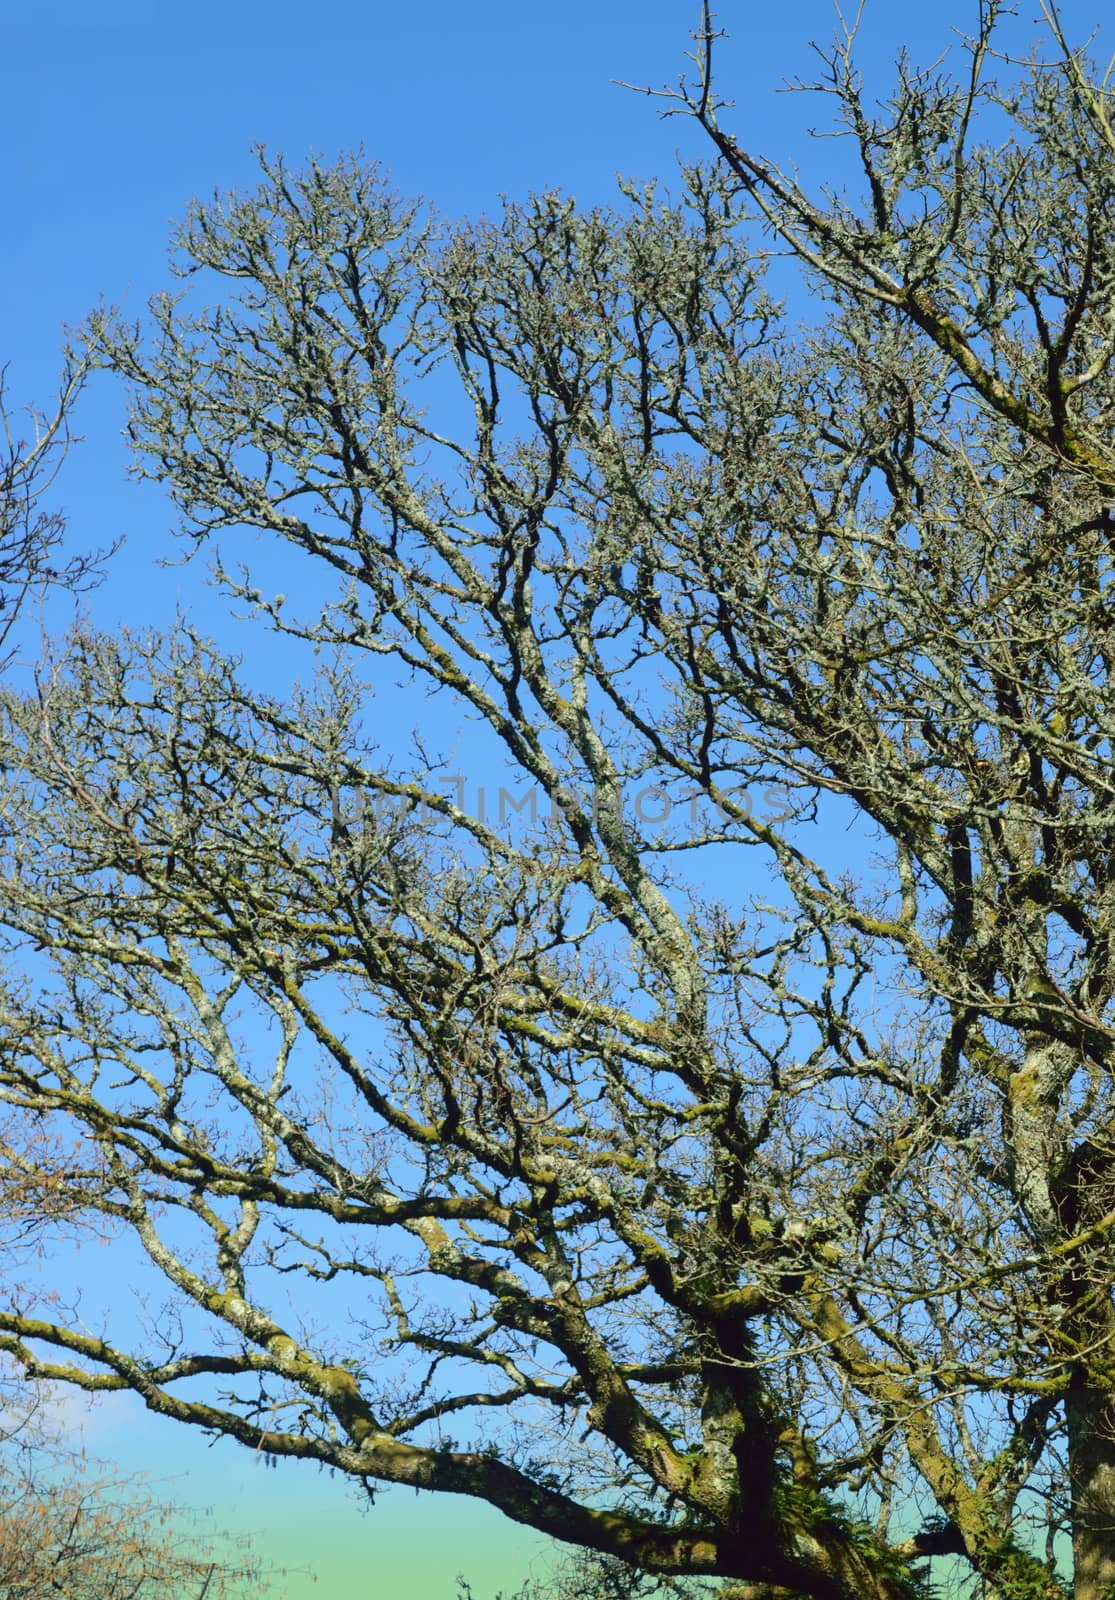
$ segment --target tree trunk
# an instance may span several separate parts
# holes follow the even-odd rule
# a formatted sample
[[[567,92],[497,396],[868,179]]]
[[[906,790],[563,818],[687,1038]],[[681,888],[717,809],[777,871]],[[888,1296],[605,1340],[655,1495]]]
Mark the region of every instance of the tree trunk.
[[[1067,1407],[1074,1580],[1074,1600],[1112,1600],[1115,1595],[1115,1412],[1109,1392],[1089,1382],[1084,1374],[1072,1383],[1066,1402]]]

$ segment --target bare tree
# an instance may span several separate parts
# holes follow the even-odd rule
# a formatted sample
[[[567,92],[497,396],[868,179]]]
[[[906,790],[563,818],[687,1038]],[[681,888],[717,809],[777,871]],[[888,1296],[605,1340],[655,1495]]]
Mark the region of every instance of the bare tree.
[[[266,1576],[258,1562],[190,1523],[184,1509],[151,1492],[142,1481],[90,1463],[59,1459],[58,1441],[47,1433],[13,1463],[7,1438],[0,1476],[0,1594],[7,1600],[41,1600],[44,1595],[76,1600],[216,1600],[266,1593]]]
[[[1115,1582],[1112,1229],[1115,1224],[1112,571],[1115,148],[1106,86],[1076,54],[992,81],[998,8],[987,6],[960,82],[902,65],[892,103],[869,107],[842,39],[823,80],[863,167],[867,200],[815,200],[724,132],[711,80],[712,18],[679,101],[715,140],[716,163],[687,170],[680,205],[629,186],[616,213],[544,196],[478,226],[439,229],[354,160],[297,175],[266,157],[260,192],[196,207],[179,240],[189,292],[154,303],[152,336],[115,332],[99,348],[135,388],[135,447],[198,539],[246,526],[288,545],[302,612],[250,572],[217,571],[259,619],[328,661],[312,689],[284,704],[251,692],[234,666],[198,638],[76,637],[68,670],[7,707],[1,913],[30,980],[3,995],[0,1088],[15,1116],[82,1135],[53,1161],[10,1153],[13,1173],[108,1221],[163,1276],[170,1298],[140,1338],[21,1301],[0,1313],[5,1346],[35,1375],[138,1393],[154,1411],[377,1484],[470,1494],[599,1558],[599,1580],[722,1579],[737,1600],[905,1600],[942,1556],[986,1596],[1101,1598]],[[816,317],[798,332],[761,287],[771,230],[802,264]],[[365,727],[409,682],[434,696],[420,734],[379,749]],[[471,779],[457,773],[445,705],[472,718]],[[227,295],[210,309],[190,299],[215,278]]]

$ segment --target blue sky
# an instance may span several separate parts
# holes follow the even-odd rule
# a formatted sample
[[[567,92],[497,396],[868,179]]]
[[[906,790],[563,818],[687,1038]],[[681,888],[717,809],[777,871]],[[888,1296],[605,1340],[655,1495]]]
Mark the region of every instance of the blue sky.
[[[662,122],[649,101],[612,85],[615,78],[658,84],[676,78],[698,10],[692,0],[483,0],[404,4],[401,0],[201,1],[188,7],[150,0],[9,0],[0,18],[5,93],[0,98],[0,204],[7,225],[0,260],[0,351],[13,401],[48,400],[64,324],[77,322],[101,297],[140,317],[147,296],[166,284],[167,235],[193,196],[255,183],[253,145],[262,142],[296,165],[311,149],[325,157],[360,145],[390,170],[397,185],[454,216],[495,210],[500,195],[558,186],[587,204],[613,200],[615,174],[672,177],[676,153],[699,154],[696,132],[680,118]],[[481,1507],[388,1494],[369,1516],[356,1511],[340,1483],[295,1466],[268,1472],[228,1444],[210,1449],[120,1401],[96,1413],[89,1446],[176,1481],[175,1493],[188,1503],[216,1506],[217,1521],[255,1531],[277,1560],[317,1570],[320,1587],[293,1577],[286,1594],[398,1600],[454,1600],[453,1574],[464,1569],[481,1600],[516,1585],[542,1547]],[[121,396],[106,383],[89,392],[77,423],[84,436],[58,488],[78,547],[126,540],[94,605],[99,618],[168,624],[177,604],[188,604],[223,636],[221,601],[203,595],[201,569],[164,568],[170,517],[157,491],[129,485],[123,475]],[[828,40],[836,19],[829,0],[743,4],[723,4],[720,21],[735,34],[722,55],[722,87],[739,102],[727,122],[738,138],[824,180],[834,146],[808,143],[804,131],[819,109],[778,90],[784,78],[812,71],[809,40]],[[916,60],[932,59],[950,43],[949,23],[971,21],[976,7],[949,0],[932,20],[895,0],[873,0],[864,22],[861,59],[881,89],[895,48],[905,42]],[[1083,39],[1103,17],[1102,0],[1071,1],[1063,10],[1071,36]],[[1013,35],[1022,44],[1035,35],[1033,20],[1021,18]],[[89,1253],[91,1275],[106,1268]]]

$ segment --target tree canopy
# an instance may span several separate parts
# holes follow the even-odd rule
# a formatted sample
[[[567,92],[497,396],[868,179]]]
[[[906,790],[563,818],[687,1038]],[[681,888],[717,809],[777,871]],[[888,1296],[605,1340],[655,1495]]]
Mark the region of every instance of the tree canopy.
[[[28,1124],[81,1132],[77,1157],[9,1156],[13,1179],[43,1184],[136,1242],[170,1297],[140,1330],[117,1310],[93,1333],[78,1316],[20,1301],[0,1310],[0,1343],[37,1375],[138,1393],[150,1408],[268,1453],[325,1462],[368,1490],[390,1483],[475,1496],[600,1558],[599,1571],[717,1579],[736,1600],[910,1600],[940,1556],[991,1597],[1106,1596],[1115,1582],[1115,1198],[1112,577],[1115,135],[1108,86],[1052,26],[1053,58],[1019,68],[997,53],[998,5],[985,4],[958,76],[901,63],[889,102],[867,102],[843,37],[822,78],[861,175],[818,199],[734,139],[711,72],[716,33],[706,10],[692,80],[671,96],[710,136],[711,162],[683,170],[679,200],[627,184],[615,211],[585,211],[556,193],[507,205],[496,221],[452,226],[403,201],[359,158],[296,172],[264,154],[259,191],[195,206],[178,239],[184,291],[155,301],[144,326],[90,325],[95,357],[131,383],[136,461],[166,488],[198,542],[255,529],[256,571],[217,556],[218,581],[318,671],[298,694],[274,697],[186,625],[170,637],[79,633],[34,696],[6,696],[0,805],[0,916],[10,936],[0,1014],[0,1097]],[[812,298],[804,328],[763,287],[769,256],[790,253]],[[394,730],[428,695],[411,739]]]
[[[28,405],[23,412],[33,438],[25,437],[26,425],[21,429],[5,392],[6,369],[0,368],[0,610],[0,666],[9,664],[3,650],[29,596],[56,587],[79,593],[97,580],[104,552],[62,555],[67,525],[61,511],[44,509],[44,500],[59,473],[72,440],[71,418],[88,371],[88,355],[67,358],[59,383],[56,401],[50,413]]]

